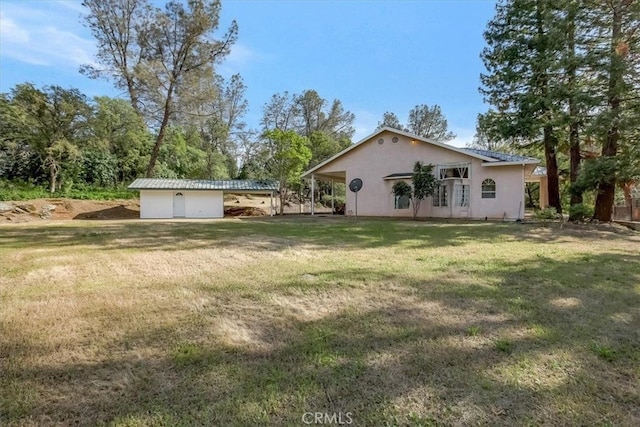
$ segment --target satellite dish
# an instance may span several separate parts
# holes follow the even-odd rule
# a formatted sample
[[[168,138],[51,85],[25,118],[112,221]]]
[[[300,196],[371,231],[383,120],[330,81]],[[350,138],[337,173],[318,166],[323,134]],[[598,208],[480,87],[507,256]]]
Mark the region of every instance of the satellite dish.
[[[363,183],[361,179],[360,178],[356,178],[350,181],[349,188],[352,192],[356,193],[362,189]]]
[[[360,190],[362,189],[363,183],[361,179],[360,178],[356,178],[350,181],[349,188],[350,190],[355,193],[355,218],[357,222],[358,214],[358,205],[357,201],[358,197],[357,195]]]

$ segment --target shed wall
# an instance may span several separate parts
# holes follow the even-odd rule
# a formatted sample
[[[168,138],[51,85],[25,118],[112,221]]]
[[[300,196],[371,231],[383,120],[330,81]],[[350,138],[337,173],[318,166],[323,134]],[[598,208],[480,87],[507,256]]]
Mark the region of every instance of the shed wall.
[[[222,218],[224,215],[223,191],[200,191],[178,190],[140,190],[140,219],[168,219],[174,217],[173,206],[173,198],[175,192],[181,192],[185,199],[185,218]]]
[[[140,218],[143,219],[166,218],[173,218],[173,191],[169,190],[140,190]]]

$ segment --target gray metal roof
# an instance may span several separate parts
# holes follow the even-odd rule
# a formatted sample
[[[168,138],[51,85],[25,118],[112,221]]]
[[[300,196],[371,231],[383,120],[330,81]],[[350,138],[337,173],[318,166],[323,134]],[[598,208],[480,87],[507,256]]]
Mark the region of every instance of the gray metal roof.
[[[504,153],[481,149],[468,148],[464,147],[463,150],[476,154],[496,159],[497,160],[505,162],[519,162],[538,161],[535,158],[517,155]]]
[[[413,176],[413,172],[405,172],[403,173],[394,173],[383,177],[383,179],[387,179],[402,178],[411,177]]]
[[[128,186],[128,189],[135,190],[216,190],[230,192],[250,192],[269,193],[278,191],[278,183],[270,180],[201,180],[179,179],[139,178],[138,178],[132,184]]]

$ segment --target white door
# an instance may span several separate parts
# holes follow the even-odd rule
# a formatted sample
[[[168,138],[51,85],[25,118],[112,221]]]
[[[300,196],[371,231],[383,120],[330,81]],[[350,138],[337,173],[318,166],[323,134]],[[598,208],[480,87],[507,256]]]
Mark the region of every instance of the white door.
[[[175,192],[173,198],[173,218],[185,218],[185,198],[182,192]]]

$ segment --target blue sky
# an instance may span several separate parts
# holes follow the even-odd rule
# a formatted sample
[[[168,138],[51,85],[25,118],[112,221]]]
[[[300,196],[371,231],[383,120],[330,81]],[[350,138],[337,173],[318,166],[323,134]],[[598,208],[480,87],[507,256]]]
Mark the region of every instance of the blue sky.
[[[273,94],[288,91],[293,94],[311,88],[327,99],[340,99],[345,107],[356,115],[354,142],[373,132],[384,111],[393,111],[404,121],[410,109],[417,104],[440,104],[451,129],[459,135],[453,144],[461,146],[471,141],[474,133],[476,116],[487,108],[478,92],[479,76],[483,68],[479,55],[484,45],[482,34],[494,11],[495,0],[306,1],[300,0],[225,0],[222,7],[220,35],[234,18],[239,23],[239,38],[230,55],[218,69],[224,77],[239,72],[245,81],[250,110],[245,120],[252,127],[258,126],[263,106]],[[93,61],[95,49],[91,35],[81,22],[83,11],[80,0],[1,0],[0,5],[0,92],[8,92],[15,84],[29,81],[39,86],[54,84],[77,88],[90,97],[101,95],[120,96],[108,82],[91,80],[78,73],[79,65]]]

